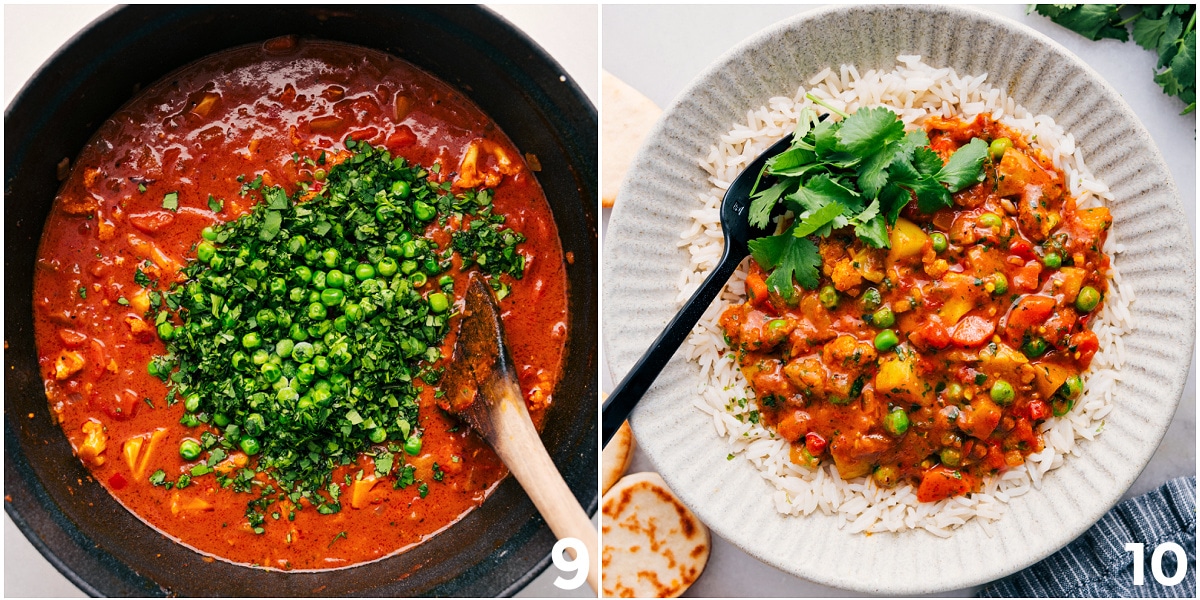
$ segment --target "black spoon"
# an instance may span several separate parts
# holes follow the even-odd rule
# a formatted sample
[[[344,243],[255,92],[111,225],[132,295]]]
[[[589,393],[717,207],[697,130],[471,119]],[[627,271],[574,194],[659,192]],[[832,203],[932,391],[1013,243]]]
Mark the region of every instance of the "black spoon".
[[[721,222],[724,240],[724,251],[718,264],[610,395],[603,404],[602,443],[606,445],[654,381],[741,262],[749,253],[748,241],[771,234],[769,230],[754,228],[748,222],[746,214],[750,204],[750,194],[767,160],[789,148],[793,137],[789,134],[762,153],[735,178],[723,198],[721,208]]]

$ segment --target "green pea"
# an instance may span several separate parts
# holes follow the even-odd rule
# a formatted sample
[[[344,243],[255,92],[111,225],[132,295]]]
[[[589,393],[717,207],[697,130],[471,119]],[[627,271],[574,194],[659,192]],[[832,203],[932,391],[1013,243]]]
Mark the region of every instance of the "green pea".
[[[270,309],[261,309],[256,315],[255,319],[259,327],[266,329],[272,327],[276,324],[276,315],[274,311]]]
[[[818,296],[819,300],[824,307],[828,309],[833,309],[837,307],[839,302],[839,298],[837,290],[832,285],[826,285],[820,289]]]
[[[874,344],[877,350],[881,351],[887,351],[892,349],[899,345],[899,340],[896,334],[891,329],[885,329],[878,333],[874,340]]]
[[[324,320],[327,316],[327,310],[326,306],[319,302],[315,302],[308,305],[307,316],[314,321]]]
[[[255,350],[251,357],[251,362],[256,366],[260,366],[268,362],[270,355],[266,350],[262,348]]]
[[[993,228],[1001,226],[1002,222],[1001,217],[997,214],[988,212],[979,216],[978,221],[979,225],[986,227]]]
[[[309,363],[299,365],[296,370],[296,377],[299,381],[301,383],[306,385],[311,383],[315,378],[316,374],[314,364]]]
[[[875,288],[868,288],[863,294],[861,300],[862,306],[864,310],[871,311],[878,309],[882,303],[881,293]]]
[[[992,289],[992,295],[1001,296],[1007,293],[1009,288],[1007,277],[1002,273],[996,273],[992,275],[993,291]]]
[[[282,357],[290,357],[295,345],[294,341],[285,337],[277,342],[275,348],[275,355]]]
[[[321,256],[322,261],[326,268],[333,269],[337,267],[341,256],[339,251],[335,248],[329,248],[322,251]]]
[[[311,363],[317,372],[322,375],[327,375],[331,370],[330,360],[325,355],[319,355],[314,357]]]
[[[360,281],[365,281],[374,277],[376,273],[375,269],[372,265],[365,263],[360,263],[355,267],[354,274],[355,278]]]
[[[246,455],[251,456],[258,454],[261,450],[259,442],[255,438],[244,437],[239,442],[239,446]]]
[[[423,287],[428,281],[428,277],[423,273],[418,272],[412,275],[410,279],[411,282],[414,287],[417,288]]]
[[[305,237],[301,235],[293,235],[288,241],[288,249],[291,254],[302,254],[305,252],[307,245],[307,241]]]
[[[873,472],[873,477],[877,485],[884,488],[890,488],[895,486],[899,480],[899,473],[897,469],[890,465],[881,465]]]
[[[321,302],[324,306],[331,307],[339,305],[344,299],[344,293],[342,290],[334,288],[329,288],[321,292],[320,299]]]
[[[211,241],[216,241],[218,234],[212,226],[206,226],[201,230],[201,235],[204,240]]]
[[[287,282],[281,277],[274,277],[269,284],[269,292],[275,296],[283,294],[287,291]]]
[[[215,413],[212,419],[214,424],[219,427],[224,427],[229,424],[230,420],[228,416],[223,413]]]
[[[295,344],[291,356],[294,361],[301,363],[306,363],[313,359],[315,352],[313,345],[307,342],[302,342]]]
[[[344,272],[340,270],[335,269],[328,272],[326,276],[326,282],[328,287],[344,289],[348,278]]]
[[[398,264],[394,258],[386,257],[381,259],[376,267],[379,274],[384,277],[391,277],[398,271]]]
[[[1002,137],[994,140],[989,144],[988,154],[992,161],[999,161],[1007,150],[1011,149],[1013,145],[1012,140],[1006,137]]]
[[[788,321],[784,319],[775,319],[767,323],[766,330],[767,328],[768,337],[775,339],[779,339],[783,334],[788,324]]]
[[[948,241],[945,235],[939,232],[935,232],[930,235],[933,250],[937,253],[940,253],[944,251],[948,248]]]
[[[311,265],[317,264],[321,259],[321,252],[315,248],[308,248],[304,253],[305,262]]]
[[[892,435],[898,437],[904,434],[908,429],[910,425],[910,420],[905,410],[900,407],[894,407],[884,418],[884,428]]]
[[[387,257],[395,259],[401,257],[403,252],[402,246],[399,244],[388,244],[385,248],[385,254]]]
[[[294,388],[288,387],[280,388],[276,393],[276,399],[281,403],[289,404],[297,401],[300,397],[298,392]]]
[[[291,302],[296,303],[300,302],[307,296],[307,292],[305,289],[298,287],[294,287],[289,290],[288,297]]]
[[[1030,358],[1036,358],[1042,356],[1048,349],[1047,343],[1041,337],[1034,337],[1027,340],[1022,346],[1022,350],[1025,355]]]
[[[185,460],[189,461],[197,459],[200,455],[202,451],[200,444],[194,440],[189,438],[182,441],[179,450],[180,456]]]
[[[877,310],[872,317],[872,322],[876,327],[883,328],[888,328],[893,326],[895,322],[894,312],[890,308],[885,306]]]
[[[1075,401],[1070,399],[1066,399],[1059,397],[1055,397],[1051,403],[1052,414],[1057,417],[1061,417],[1070,412],[1074,405]]]
[[[165,321],[157,326],[157,330],[158,336],[164,341],[169,341],[175,337],[175,328],[172,323],[168,321]]]
[[[346,318],[351,322],[361,322],[365,316],[365,312],[359,304],[354,303],[350,303],[343,307]]]
[[[348,391],[349,383],[347,376],[341,373],[335,373],[329,376],[329,381],[331,385],[331,391],[335,394],[344,394]]]
[[[1057,253],[1051,252],[1045,254],[1042,259],[1043,265],[1048,268],[1053,269],[1061,268],[1062,262],[1061,256]]]
[[[311,286],[317,290],[322,290],[329,286],[329,278],[327,273],[323,271],[318,271],[313,274]]]
[[[184,405],[186,410],[189,412],[197,412],[199,409],[201,399],[199,394],[194,393],[188,395],[185,399]]]
[[[395,181],[392,186],[392,193],[402,199],[407,198],[410,194],[411,188],[410,184],[404,181]]]
[[[351,277],[358,263],[353,257],[348,256],[343,258],[340,265],[340,270],[346,274],[346,282],[348,286],[352,282]]]
[[[949,399],[954,400],[960,400],[963,398],[964,390],[961,384],[957,383],[950,383],[946,389],[946,394]]]
[[[318,406],[325,407],[332,403],[332,395],[329,389],[318,388],[313,390],[311,397],[313,402]]]
[[[414,435],[408,438],[407,439],[404,444],[404,449],[407,454],[415,456],[420,454],[422,447],[422,438]]]
[[[377,428],[372,430],[369,436],[370,441],[377,444],[381,443],[385,441],[387,437],[387,433],[385,429],[381,428]]]
[[[411,240],[403,242],[402,248],[402,253],[404,258],[413,258],[418,255],[418,250],[417,246],[415,242]]]
[[[208,263],[216,256],[216,246],[207,240],[202,240],[197,246],[196,253],[197,251],[197,258],[204,263]]]
[[[1101,294],[1097,289],[1091,286],[1085,286],[1079,292],[1075,300],[1075,305],[1077,309],[1083,312],[1090,312],[1097,307],[1101,300]]]
[[[438,280],[438,286],[444,288],[447,286],[452,286],[454,282],[453,276],[449,275],[442,275]]]
[[[265,380],[269,383],[273,383],[279,381],[283,375],[281,369],[278,365],[268,362],[261,366],[260,370]]]
[[[301,281],[307,284],[311,282],[313,278],[313,272],[308,266],[301,265],[293,269],[293,274]]]
[[[992,386],[990,390],[990,396],[993,401],[1001,405],[1007,405],[1013,402],[1015,398],[1015,391],[1009,383],[1003,380],[997,380]]]
[[[231,363],[234,368],[239,369],[243,366],[250,360],[248,356],[243,352],[239,350],[240,351],[235,351],[231,358]]]
[[[413,203],[414,216],[421,221],[431,221],[436,215],[436,209],[423,201],[418,200]]]
[[[447,297],[444,293],[438,292],[428,295],[428,301],[432,312],[437,313],[445,312],[449,306],[449,302]]]
[[[314,303],[320,302],[321,292],[316,290],[309,290],[307,294],[304,299],[304,302],[309,304]],[[321,291],[324,291],[325,287],[321,287]]]
[[[960,450],[953,448],[944,448],[940,451],[939,455],[941,462],[944,466],[956,467],[960,464],[962,456]]]
[[[254,349],[259,347],[262,343],[261,336],[256,332],[249,332],[244,335],[242,339],[242,346],[247,349]]]
[[[1057,391],[1058,395],[1070,400],[1078,398],[1082,392],[1083,383],[1080,377],[1076,375],[1068,377],[1062,385]]]
[[[297,343],[305,340],[309,337],[305,328],[298,323],[293,323],[289,329],[289,338]]]
[[[345,315],[340,315],[334,319],[334,329],[341,333],[346,333],[349,328],[349,321]]]
[[[406,260],[401,263],[400,268],[401,272],[407,275],[411,274],[416,271],[419,267],[417,261],[413,260]]]

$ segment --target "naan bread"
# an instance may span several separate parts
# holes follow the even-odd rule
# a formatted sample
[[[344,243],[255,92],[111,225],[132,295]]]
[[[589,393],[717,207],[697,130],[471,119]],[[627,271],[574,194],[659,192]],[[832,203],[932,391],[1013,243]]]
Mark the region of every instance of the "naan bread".
[[[604,597],[679,597],[699,577],[707,562],[711,546],[709,531],[673,494],[657,473],[635,473],[622,478],[603,497],[602,518],[602,585]]]
[[[623,476],[629,465],[633,456],[634,440],[629,424],[626,420],[621,426],[613,437],[604,448],[602,454],[602,483],[601,494],[605,493]]]
[[[611,207],[615,201],[618,189],[628,170],[636,152],[648,132],[661,113],[660,109],[649,99],[610,73],[604,71],[602,81],[602,138],[603,142],[601,194],[603,207]]]

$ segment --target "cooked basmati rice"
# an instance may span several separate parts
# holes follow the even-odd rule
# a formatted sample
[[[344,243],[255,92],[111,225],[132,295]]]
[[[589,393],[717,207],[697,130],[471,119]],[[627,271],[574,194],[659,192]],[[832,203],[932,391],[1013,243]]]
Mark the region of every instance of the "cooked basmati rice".
[[[749,461],[774,488],[771,500],[780,514],[807,515],[817,511],[839,517],[839,526],[853,532],[895,532],[922,529],[943,538],[974,518],[991,534],[990,524],[1003,516],[1009,500],[1038,489],[1048,473],[1062,465],[1067,455],[1081,455],[1084,446],[1077,441],[1094,439],[1103,429],[1105,416],[1113,409],[1115,389],[1125,357],[1121,337],[1134,328],[1129,307],[1134,299],[1129,286],[1122,283],[1115,258],[1124,250],[1110,229],[1105,250],[1113,259],[1104,309],[1092,323],[1101,345],[1085,378],[1084,393],[1068,416],[1047,419],[1039,428],[1046,448],[1027,457],[1026,463],[985,482],[981,492],[930,503],[919,503],[911,483],[888,489],[878,487],[869,476],[843,481],[830,460],[814,470],[790,462],[789,444],[760,423],[752,423],[746,414],[757,409],[753,395],[723,340],[717,319],[727,306],[745,301],[746,261],[693,330],[682,351],[698,365],[701,378],[695,407],[711,416],[718,434],[728,439],[731,452]],[[690,212],[692,223],[678,242],[690,255],[690,267],[679,277],[677,303],[685,302],[717,263],[723,246],[719,210],[722,196],[736,176],[761,152],[793,129],[804,106],[826,112],[805,97],[808,92],[851,114],[861,107],[884,105],[897,112],[908,128],[919,127],[925,118],[935,115],[973,119],[982,112],[1024,135],[1065,173],[1069,190],[1081,208],[1112,202],[1110,190],[1090,173],[1073,138],[1048,116],[1031,114],[1002,91],[985,84],[987,75],[961,76],[949,68],[932,68],[916,56],[900,55],[894,70],[859,73],[853,65],[820,71],[790,97],[771,97],[767,106],[747,111],[745,122],[735,124],[699,163],[712,187],[699,195],[697,207]]]

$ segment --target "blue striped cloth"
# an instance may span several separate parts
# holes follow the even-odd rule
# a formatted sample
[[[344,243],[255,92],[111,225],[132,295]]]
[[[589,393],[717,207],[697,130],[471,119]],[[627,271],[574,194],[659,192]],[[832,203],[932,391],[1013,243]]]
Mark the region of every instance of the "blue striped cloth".
[[[1197,490],[1195,476],[1172,480],[1148,494],[1121,502],[1083,535],[1050,557],[1020,572],[990,584],[978,593],[983,597],[1196,597],[1196,550]],[[1156,547],[1165,542],[1174,542],[1183,548],[1187,556],[1186,577],[1174,586],[1165,586],[1157,581],[1151,570],[1152,555]],[[1133,585],[1133,554],[1125,549],[1125,543],[1144,543],[1142,566],[1144,574],[1143,585]],[[1161,572],[1168,579],[1180,568],[1175,553],[1167,551],[1162,554]]]

